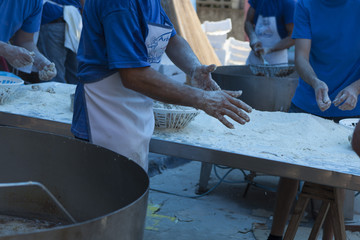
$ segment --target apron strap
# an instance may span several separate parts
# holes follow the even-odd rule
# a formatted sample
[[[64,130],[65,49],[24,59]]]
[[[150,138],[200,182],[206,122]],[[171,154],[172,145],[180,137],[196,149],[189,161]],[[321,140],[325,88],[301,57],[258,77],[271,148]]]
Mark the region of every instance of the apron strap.
[[[51,0],[43,0],[43,4],[47,3],[47,2],[54,5],[58,6],[62,8],[65,6],[63,5],[62,5]]]

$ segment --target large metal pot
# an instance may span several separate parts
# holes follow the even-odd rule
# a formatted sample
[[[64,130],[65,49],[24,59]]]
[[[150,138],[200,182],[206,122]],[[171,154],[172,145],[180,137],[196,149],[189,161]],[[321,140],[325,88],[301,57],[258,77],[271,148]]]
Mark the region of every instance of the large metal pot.
[[[77,222],[69,225],[23,234],[16,234],[8,236],[0,236],[0,240],[75,240],[111,240],[115,239],[138,240],[143,238],[149,186],[149,179],[145,171],[132,161],[107,149],[82,141],[46,133],[7,127],[0,127],[0,183],[11,183],[31,181],[40,182],[50,191]],[[13,195],[0,196],[0,204],[3,208],[7,204],[13,208],[14,204]]]
[[[276,77],[254,76],[248,66],[242,65],[232,65],[228,66],[219,66],[212,74],[213,79],[217,82],[222,89],[229,90],[242,90],[244,94],[239,98],[257,110],[268,111],[288,111],[289,108],[298,83],[298,76],[296,72],[286,77]]]

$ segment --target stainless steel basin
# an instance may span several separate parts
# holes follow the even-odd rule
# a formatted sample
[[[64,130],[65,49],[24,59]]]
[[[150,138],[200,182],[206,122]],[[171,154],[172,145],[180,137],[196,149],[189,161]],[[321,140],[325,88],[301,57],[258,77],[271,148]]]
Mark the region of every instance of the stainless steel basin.
[[[228,66],[219,66],[212,74],[213,79],[217,82],[222,89],[229,90],[242,90],[243,93],[240,99],[256,109],[264,111],[288,111],[289,108],[298,83],[298,75],[296,72],[286,77],[275,77],[257,76],[253,75],[249,67],[244,65],[232,65]]]
[[[149,187],[149,179],[145,171],[132,161],[107,149],[82,141],[57,135],[7,127],[0,127],[0,183],[11,183],[33,181],[42,183],[57,199],[76,221],[76,223],[58,227],[22,234],[0,235],[0,240],[83,240],[113,240],[117,239],[138,240],[143,238]],[[21,216],[22,212],[14,206],[14,194],[0,195],[1,210],[11,209],[13,215]]]

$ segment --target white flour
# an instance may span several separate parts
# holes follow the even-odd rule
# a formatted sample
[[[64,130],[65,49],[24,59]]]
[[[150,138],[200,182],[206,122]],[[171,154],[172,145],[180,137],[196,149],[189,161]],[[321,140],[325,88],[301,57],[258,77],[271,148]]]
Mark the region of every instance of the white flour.
[[[352,150],[348,138],[352,134],[352,130],[328,120],[302,113],[266,112],[253,110],[250,116],[251,119],[249,123],[242,125],[235,123],[235,129],[229,129],[224,126],[217,120],[207,115],[203,112],[199,115],[185,128],[181,130],[159,129],[155,130],[154,137],[166,140],[194,145],[232,152],[284,162],[328,170],[339,170],[345,173],[351,173],[356,175],[360,175],[360,159]]]
[[[352,134],[352,130],[328,120],[302,113],[266,112],[253,110],[250,115],[251,121],[245,125],[234,123],[236,129],[228,129],[217,120],[202,112],[185,128],[181,130],[155,129],[154,136],[155,138],[231,152],[289,163],[352,174],[360,176],[360,159],[352,150],[348,140],[348,136]],[[27,85],[23,86],[12,101],[0,106],[0,111],[71,124],[72,116],[70,94],[75,93],[75,85],[50,82],[41,84]],[[39,86],[40,90],[34,90],[32,86]]]
[[[49,120],[54,120],[65,123],[71,123],[72,119],[72,112],[70,108],[71,103],[70,94],[75,92],[76,85],[51,82],[46,83],[35,84],[20,86],[12,100],[0,106],[0,111]]]

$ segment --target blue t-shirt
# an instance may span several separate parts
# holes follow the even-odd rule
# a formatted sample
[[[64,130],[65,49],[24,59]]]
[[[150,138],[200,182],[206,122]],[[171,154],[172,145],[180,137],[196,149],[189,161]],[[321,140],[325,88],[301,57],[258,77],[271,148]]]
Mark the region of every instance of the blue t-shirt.
[[[38,31],[40,27],[41,16],[42,10],[42,0],[2,0],[0,3],[1,14],[0,15],[0,41],[8,42],[13,35],[20,29],[26,32],[30,33],[34,33]]]
[[[254,23],[256,24],[259,15],[266,17],[276,17],[276,23],[279,34],[282,39],[288,36],[288,33],[286,29],[286,24],[293,23],[295,4],[295,0],[249,0],[250,6],[255,9]]]
[[[43,7],[43,12],[42,17],[41,24],[46,24],[62,17],[63,17],[63,10],[62,6],[67,5],[72,5],[79,9],[79,10],[82,8],[80,2],[80,0],[50,0],[53,2],[58,4],[54,4],[50,2],[46,2]]]
[[[134,68],[151,66],[148,62],[148,51],[145,42],[148,32],[148,23],[171,26],[173,30],[171,36],[176,34],[169,19],[162,8],[159,0],[87,0],[83,12],[83,28],[78,51],[78,76],[80,80],[76,91],[72,130],[75,136],[85,139],[89,139],[88,123],[85,102],[83,83],[96,82],[115,73],[117,69],[126,68]]]
[[[78,53],[78,75],[81,81],[88,82],[100,80],[116,72],[116,69],[123,68],[144,67],[149,66],[147,49],[145,43],[145,41],[148,31],[147,23],[152,23],[173,26],[161,6],[160,0],[109,0],[105,1],[97,0],[87,0],[83,14],[83,28]],[[176,33],[174,29],[172,36]]]
[[[295,24],[293,34],[293,39],[311,39],[310,63],[318,78],[326,83],[329,89],[329,97],[333,101],[339,92],[352,83],[360,79],[360,31],[357,31],[360,20],[360,0],[299,0],[296,7],[295,16]],[[314,91],[312,87],[306,83],[301,78],[294,97],[292,101],[298,107],[309,113],[324,117],[347,117],[360,115],[360,104],[358,103],[355,109],[350,111],[342,111],[333,105],[323,113],[317,105]]]

